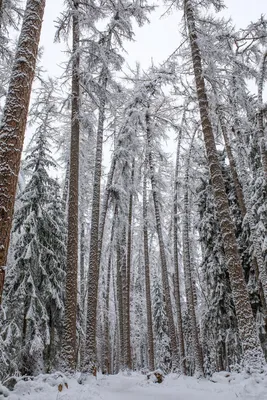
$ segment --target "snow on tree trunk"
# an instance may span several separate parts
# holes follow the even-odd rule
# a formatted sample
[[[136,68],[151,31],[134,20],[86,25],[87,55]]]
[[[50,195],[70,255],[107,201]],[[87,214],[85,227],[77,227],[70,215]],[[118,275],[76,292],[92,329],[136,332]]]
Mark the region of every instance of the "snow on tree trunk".
[[[16,191],[20,166],[21,154],[23,146],[28,111],[32,86],[35,70],[45,4],[45,0],[28,0],[26,6],[24,17],[13,66],[0,129],[0,173],[1,177],[0,184],[0,303],[1,305],[7,258],[14,207]]]
[[[258,127],[259,143],[261,152],[261,156],[263,168],[265,179],[266,185],[267,183],[267,157],[266,142],[266,138],[264,128],[264,120],[263,99],[263,91],[264,79],[266,72],[266,68],[267,52],[265,52],[262,60],[258,85],[258,108],[259,106],[258,115]]]
[[[99,113],[96,150],[94,173],[93,196],[92,208],[91,227],[89,258],[88,285],[87,310],[86,343],[85,368],[86,371],[90,371],[97,365],[96,344],[96,334],[97,312],[98,287],[99,279],[99,264],[98,260],[99,248],[99,225],[100,203],[101,178],[102,170],[103,132],[104,134],[105,108],[106,102],[107,72],[105,66],[101,73],[100,83],[101,85]]]
[[[179,343],[180,361],[180,365],[181,371],[184,375],[186,372],[185,354],[184,339],[182,321],[182,317],[180,287],[179,267],[178,252],[178,186],[179,188],[178,181],[179,173],[180,151],[181,143],[182,127],[179,132],[177,147],[176,161],[175,172],[174,192],[173,205],[173,251],[174,273],[174,289],[176,305],[177,321],[178,339]]]
[[[178,346],[177,342],[172,308],[168,276],[167,260],[165,252],[160,212],[160,207],[157,192],[152,152],[151,149],[152,134],[151,127],[151,119],[150,114],[148,109],[145,116],[146,120],[147,141],[148,151],[148,158],[150,173],[150,177],[152,189],[154,206],[155,214],[156,226],[159,244],[160,252],[161,263],[162,273],[162,279],[163,285],[166,304],[166,311],[168,319],[169,335],[170,335],[172,356],[172,366],[173,370],[177,369],[179,365],[178,354]]]
[[[116,282],[117,296],[117,310],[118,310],[117,314],[119,331],[118,352],[118,361],[119,359],[118,365],[120,371],[124,366],[124,335],[125,337],[124,329],[123,294],[123,289],[122,268],[123,268],[122,264],[123,254],[122,254],[124,250],[122,244],[121,231],[117,226],[117,242],[116,246],[117,262],[117,278]],[[119,223],[119,219],[118,221],[117,223]]]
[[[77,307],[77,289],[78,267],[78,225],[79,179],[79,145],[80,135],[79,112],[80,93],[79,80],[80,58],[78,50],[79,50],[80,31],[78,15],[74,13],[72,17],[72,31],[73,35],[72,50],[73,54],[72,75],[72,101],[71,124],[71,140],[70,149],[68,199],[68,227],[67,250],[66,285],[65,298],[65,313],[64,328],[62,348],[62,354],[64,367],[73,371],[76,367],[76,329]],[[76,0],[74,5],[76,13],[78,9],[78,4]]]
[[[184,0],[185,12],[189,35],[196,86],[205,145],[214,195],[215,202],[223,238],[223,242],[231,284],[238,323],[239,333],[243,349],[243,363],[247,367],[261,368],[264,361],[263,353],[260,344],[253,315],[243,274],[240,256],[238,252],[233,223],[231,217],[221,169],[217,154],[215,140],[209,115],[209,106],[203,74],[201,56],[197,40],[198,40],[191,0]]]
[[[147,339],[148,357],[148,367],[151,372],[155,369],[154,356],[154,345],[153,334],[152,311],[151,298],[150,275],[149,250],[148,243],[148,222],[147,199],[147,181],[146,177],[148,172],[145,169],[144,173],[143,186],[143,232],[144,250],[145,284],[146,301],[147,323],[147,331],[148,335]]]
[[[131,279],[131,264],[132,242],[132,229],[133,207],[133,189],[134,181],[135,163],[134,158],[132,162],[131,182],[131,186],[129,199],[128,218],[127,246],[126,271],[126,276],[125,295],[126,299],[125,308],[125,347],[124,351],[125,355],[125,364],[128,369],[132,369],[131,343],[131,336],[130,313],[130,301]]]
[[[105,343],[104,344],[104,366],[105,370],[109,375],[111,372],[111,357],[110,334],[109,321],[110,299],[110,288],[111,276],[112,258],[114,246],[113,247],[114,237],[115,226],[117,215],[117,204],[115,207],[113,219],[112,224],[110,240],[110,246],[108,259],[108,263],[106,283],[106,288],[104,298],[105,296],[104,326]]]
[[[204,375],[202,355],[202,352],[200,344],[198,328],[195,309],[196,305],[196,299],[195,301],[196,294],[194,289],[195,285],[193,281],[192,266],[189,231],[189,216],[190,212],[189,207],[189,176],[190,160],[194,136],[193,136],[189,150],[188,157],[185,174],[184,201],[183,235],[183,258],[185,281],[185,288],[187,301],[187,305],[191,324],[192,344],[194,352],[195,362],[195,375],[199,377]]]

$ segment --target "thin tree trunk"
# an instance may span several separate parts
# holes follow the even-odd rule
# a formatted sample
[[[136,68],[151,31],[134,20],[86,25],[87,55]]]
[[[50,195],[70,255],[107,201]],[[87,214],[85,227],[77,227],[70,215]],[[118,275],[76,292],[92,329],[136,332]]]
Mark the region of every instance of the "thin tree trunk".
[[[259,144],[261,153],[262,164],[265,178],[265,182],[267,185],[267,159],[266,140],[264,130],[264,121],[263,100],[263,93],[264,79],[266,70],[266,66],[267,52],[265,52],[263,56],[260,73],[260,77],[258,85],[258,103],[259,107],[258,116]]]
[[[80,244],[80,304],[82,316],[82,322],[81,320],[83,330],[85,333],[85,223],[83,220],[81,223]],[[84,361],[85,349],[85,337],[81,336],[80,345],[80,366],[82,366]]]
[[[181,299],[180,290],[179,263],[178,256],[178,192],[179,186],[178,181],[179,173],[180,151],[181,141],[182,127],[179,132],[178,138],[176,159],[175,176],[174,189],[173,212],[173,249],[174,273],[174,292],[175,296],[177,317],[178,333],[178,338],[180,357],[180,365],[181,371],[184,375],[186,373],[185,350],[184,343],[184,339],[182,321]]]
[[[79,115],[79,104],[80,98],[79,76],[80,62],[79,49],[80,31],[78,14],[74,12],[72,18],[72,31],[73,39],[72,46],[73,59],[72,70],[72,101],[71,124],[71,141],[70,150],[69,173],[68,208],[68,216],[67,259],[66,274],[65,305],[65,313],[64,328],[62,348],[62,357],[66,369],[75,370],[76,366],[76,329],[77,307],[77,290],[78,268],[78,228],[79,222],[78,214],[79,192],[79,138],[80,134]],[[75,12],[78,10],[78,1],[74,1]]]
[[[148,213],[147,206],[148,208],[147,201],[147,181],[146,177],[147,173],[147,167],[144,172],[143,187],[143,230],[144,252],[145,276],[146,303],[147,321],[147,331],[148,335],[147,339],[148,357],[148,367],[151,372],[155,369],[154,357],[155,359],[154,352],[153,327],[152,316],[151,293],[150,280],[150,268],[149,257],[148,234]]]
[[[106,185],[103,198],[103,202],[102,206],[101,211],[99,226],[99,253],[98,257],[99,259],[99,263],[100,265],[103,242],[103,238],[105,226],[106,216],[108,210],[108,206],[110,195],[110,188],[112,184],[113,178],[115,172],[116,164],[116,158],[113,156],[111,163],[110,170],[108,174],[107,182]]]
[[[112,261],[114,236],[115,226],[117,215],[118,210],[117,205],[115,207],[112,225],[111,231],[110,242],[109,256],[108,260],[107,279],[107,283],[105,297],[105,315],[104,319],[105,323],[104,331],[105,337],[105,347],[104,362],[105,368],[108,374],[112,373],[111,372],[111,358],[110,339],[109,320],[110,298],[110,291],[111,271]]]
[[[243,274],[241,261],[237,245],[233,223],[231,217],[221,169],[217,154],[215,141],[209,114],[209,106],[203,74],[201,56],[198,45],[196,28],[191,0],[184,0],[185,12],[188,28],[197,93],[204,139],[210,171],[211,179],[214,195],[215,203],[218,214],[223,240],[224,247],[230,279],[238,323],[239,333],[243,348],[243,361],[245,365],[257,368],[261,368],[264,361],[263,353],[260,344],[245,282]]]
[[[129,370],[132,369],[131,343],[131,337],[130,314],[130,299],[131,277],[131,263],[132,241],[132,226],[133,204],[133,191],[134,181],[135,163],[134,158],[132,162],[131,182],[131,186],[129,199],[128,220],[127,246],[126,272],[126,282],[125,293],[126,297],[125,310],[125,358],[126,356],[125,363]]]
[[[105,108],[106,102],[107,72],[105,67],[104,67],[101,74],[101,86],[100,101],[98,125],[97,136],[97,141],[94,172],[93,197],[92,208],[90,245],[89,256],[88,286],[87,309],[86,349],[86,354],[85,369],[87,372],[92,370],[97,365],[96,340],[97,306],[98,294],[99,272],[99,225],[100,203],[101,178],[102,170],[103,132],[104,134]]]
[[[0,128],[0,140],[1,144],[0,149],[0,217],[0,306],[2,301],[2,295],[5,277],[5,268],[7,259],[14,207],[22,151],[26,126],[29,105],[32,86],[35,70],[45,4],[45,0],[28,0],[26,6],[20,35],[12,69],[11,76]]]
[[[199,339],[199,335],[195,309],[196,303],[196,299],[195,284],[193,280],[192,271],[192,264],[190,248],[189,225],[189,216],[190,212],[189,205],[189,175],[190,161],[192,148],[194,137],[193,138],[189,150],[188,157],[185,174],[184,202],[183,234],[183,256],[184,264],[185,286],[187,301],[187,305],[190,318],[191,327],[192,331],[192,345],[194,349],[195,363],[195,374],[197,377],[204,376],[203,361],[202,356],[202,352]]]
[[[153,158],[152,154],[151,145],[152,137],[150,117],[149,110],[147,110],[146,115],[147,144],[148,148],[148,159],[150,171],[150,175],[153,197],[154,206],[155,212],[156,226],[159,244],[160,252],[161,263],[162,273],[162,279],[163,285],[166,304],[166,312],[168,320],[168,324],[170,336],[172,356],[172,366],[173,370],[177,369],[179,365],[178,356],[178,346],[177,342],[172,308],[170,292],[168,277],[167,258],[166,257],[164,244],[160,212],[159,202],[157,194],[157,190],[154,172]]]
[[[123,295],[122,272],[122,257],[121,240],[121,236],[119,231],[117,231],[117,246],[116,244],[117,250],[116,249],[117,257],[117,280],[116,284],[117,288],[117,302],[118,306],[117,307],[118,311],[117,314],[118,318],[119,336],[119,346],[118,350],[119,352],[118,356],[119,362],[119,369],[122,369],[124,366],[124,328],[123,301]]]

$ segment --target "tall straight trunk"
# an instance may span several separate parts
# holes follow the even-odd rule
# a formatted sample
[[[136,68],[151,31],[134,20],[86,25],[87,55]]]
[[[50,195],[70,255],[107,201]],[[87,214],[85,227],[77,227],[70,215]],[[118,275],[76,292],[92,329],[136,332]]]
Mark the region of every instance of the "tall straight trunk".
[[[105,302],[104,321],[104,325],[105,345],[104,364],[106,372],[109,374],[111,373],[111,356],[110,339],[109,320],[110,298],[110,292],[111,270],[112,264],[113,248],[114,236],[115,226],[117,215],[118,210],[117,205],[115,207],[112,225],[111,232],[110,241],[110,245],[108,261],[107,275],[107,279],[105,295]]]
[[[103,242],[103,238],[105,226],[106,217],[108,209],[108,205],[110,196],[110,188],[112,184],[116,166],[116,158],[113,156],[111,163],[110,170],[108,174],[107,182],[106,185],[103,198],[103,203],[101,208],[101,212],[99,226],[99,249],[98,262],[100,265]]]
[[[148,240],[148,211],[147,206],[148,208],[147,201],[147,169],[146,167],[144,172],[143,187],[143,231],[144,253],[145,279],[146,306],[147,320],[147,337],[148,359],[148,367],[150,371],[153,371],[155,368],[154,358],[155,360],[154,351],[153,328],[152,315],[151,295],[150,274],[149,251]],[[147,161],[145,165],[147,166]]]
[[[216,208],[220,224],[223,240],[224,249],[226,258],[238,323],[239,333],[243,348],[243,361],[246,366],[251,366],[257,368],[261,368],[264,361],[263,353],[260,344],[245,282],[243,274],[241,261],[237,245],[233,223],[231,217],[221,169],[217,153],[214,135],[209,114],[209,104],[206,91],[200,51],[198,44],[197,30],[195,24],[193,8],[190,0],[184,0],[185,12],[189,35],[192,57],[200,114],[205,145],[208,161]]]
[[[123,363],[122,365],[124,370],[127,369],[127,313],[126,309],[128,297],[127,288],[127,242],[126,223],[122,220],[121,221],[122,229],[120,245],[121,246],[120,253],[121,260],[120,263],[120,269],[122,288],[122,317],[123,331],[123,335],[121,343],[123,355]],[[122,213],[122,218],[125,216]]]
[[[178,340],[180,356],[180,365],[181,371],[184,375],[186,373],[185,350],[184,343],[184,339],[182,321],[181,299],[180,288],[179,266],[178,253],[178,195],[179,185],[178,183],[179,173],[180,151],[181,143],[182,127],[179,132],[178,138],[176,160],[174,189],[173,210],[173,251],[174,273],[174,290],[176,306],[177,320]]]
[[[0,128],[0,140],[1,144],[0,149],[0,217],[0,304],[1,306],[5,275],[5,268],[7,261],[8,252],[14,207],[22,151],[25,133],[28,111],[33,80],[35,71],[43,17],[46,0],[28,0],[26,6],[20,35],[12,69],[11,76]]]
[[[190,212],[189,203],[189,176],[190,160],[192,148],[194,137],[193,138],[189,150],[188,157],[185,174],[184,201],[183,235],[183,257],[185,281],[185,286],[188,310],[190,319],[192,339],[192,345],[194,350],[195,364],[195,374],[197,377],[204,376],[203,361],[202,356],[202,352],[199,339],[199,335],[195,309],[196,305],[196,299],[195,284],[193,276],[193,269],[191,257],[191,253],[189,231],[189,216]]]
[[[259,143],[261,154],[262,163],[266,186],[267,184],[267,158],[266,139],[264,129],[264,120],[263,99],[263,93],[264,79],[266,71],[267,52],[265,52],[263,56],[260,72],[260,76],[258,84],[258,104],[259,108],[258,113],[258,125]]]
[[[117,308],[118,312],[117,313],[119,333],[118,354],[118,361],[119,359],[118,366],[120,371],[124,366],[124,326],[123,303],[123,294],[122,271],[122,255],[121,236],[119,231],[117,229],[117,242],[116,246],[117,264],[117,276],[116,280],[117,298]]]
[[[76,368],[76,335],[77,301],[78,258],[78,226],[79,180],[79,139],[80,135],[79,112],[80,93],[79,78],[80,61],[79,50],[80,33],[79,20],[77,13],[78,9],[78,1],[76,0],[73,3],[75,10],[72,17],[72,51],[73,55],[72,72],[72,89],[71,132],[70,157],[69,164],[68,208],[68,214],[67,218],[68,222],[67,253],[66,278],[65,301],[65,311],[64,328],[62,348],[62,357],[66,369],[73,370]]]
[[[167,259],[166,257],[163,236],[161,220],[160,211],[160,207],[157,192],[152,152],[151,147],[152,138],[151,123],[151,119],[149,109],[147,109],[146,114],[146,126],[147,136],[148,156],[148,160],[150,171],[150,175],[153,197],[154,206],[157,232],[159,244],[161,262],[162,276],[163,288],[165,297],[166,307],[166,315],[167,313],[169,331],[171,344],[172,358],[172,365],[173,371],[179,367],[178,354],[178,346],[177,342],[172,308],[168,275]]]
[[[104,134],[105,108],[106,102],[107,72],[105,67],[104,67],[101,74],[101,85],[99,113],[97,135],[97,140],[94,172],[93,195],[91,225],[91,231],[89,257],[88,286],[87,309],[86,345],[86,350],[85,371],[91,371],[97,365],[96,338],[97,308],[99,275],[99,226],[100,204],[101,177],[102,171],[103,132]]]
[[[80,241],[80,304],[82,316],[82,322],[81,320],[83,330],[85,331],[85,226],[84,217],[83,215],[81,224]],[[85,337],[81,336],[80,343],[80,347],[79,351],[80,355],[80,366],[82,366],[84,361],[85,347]]]
[[[125,364],[129,370],[132,368],[131,343],[131,337],[130,314],[130,299],[131,277],[131,264],[132,242],[132,229],[133,207],[133,191],[134,181],[135,163],[134,158],[132,162],[131,182],[131,186],[129,199],[128,220],[127,245],[126,273],[126,282],[125,293],[126,297],[125,310],[125,355],[126,359],[125,360]]]

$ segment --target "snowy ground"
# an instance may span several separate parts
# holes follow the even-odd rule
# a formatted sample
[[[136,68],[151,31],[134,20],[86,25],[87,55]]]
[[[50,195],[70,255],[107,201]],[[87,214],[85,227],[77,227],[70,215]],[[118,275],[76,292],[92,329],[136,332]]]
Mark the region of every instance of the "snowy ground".
[[[8,400],[121,400],[234,400],[238,399],[243,400],[267,400],[267,379],[266,375],[249,376],[234,374],[230,376],[226,373],[222,373],[216,374],[213,378],[214,382],[205,379],[199,380],[189,377],[185,377],[173,375],[166,377],[163,383],[159,384],[147,381],[146,376],[134,373],[129,376],[121,374],[107,377],[99,375],[97,379],[90,377],[85,384],[81,385],[73,378],[65,378],[48,375],[42,375],[31,381],[26,382],[22,381],[17,384],[14,391],[9,393]],[[61,392],[57,390],[60,383],[63,388]],[[7,398],[0,395],[1,400]]]

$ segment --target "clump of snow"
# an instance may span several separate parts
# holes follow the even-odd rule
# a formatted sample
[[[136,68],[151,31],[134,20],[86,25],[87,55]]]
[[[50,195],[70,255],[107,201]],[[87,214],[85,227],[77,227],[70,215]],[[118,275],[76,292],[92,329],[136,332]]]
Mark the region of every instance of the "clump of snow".
[[[4,400],[5,399],[9,396],[9,392],[7,388],[6,388],[0,384],[0,400]]]
[[[102,400],[96,385],[96,379],[87,379],[82,386],[78,382],[78,374],[74,376],[68,377],[61,373],[55,373],[53,374],[43,374],[28,380],[20,380],[16,385],[8,400],[61,400]]]

